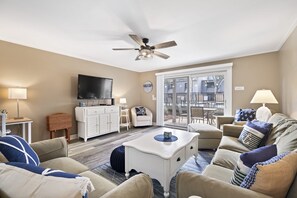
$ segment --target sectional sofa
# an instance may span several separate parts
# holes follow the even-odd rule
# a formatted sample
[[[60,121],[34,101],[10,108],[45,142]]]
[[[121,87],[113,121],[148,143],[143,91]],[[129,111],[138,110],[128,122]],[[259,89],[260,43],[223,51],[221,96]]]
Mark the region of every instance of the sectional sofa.
[[[196,195],[205,198],[216,198],[221,197],[228,198],[232,198],[236,197],[241,198],[264,198],[273,197],[261,193],[237,186],[230,183],[232,177],[234,173],[234,169],[241,154],[242,153],[250,151],[237,140],[244,126],[236,125],[229,125],[223,125],[223,136],[215,155],[210,165],[208,165],[202,174],[198,174],[190,172],[182,172],[177,175],[177,198],[186,198],[192,195]],[[273,127],[266,142],[266,145],[276,144],[277,148],[277,154],[281,154],[286,152],[295,150],[297,147],[297,120],[290,118],[283,114],[277,113],[270,118],[268,122],[272,123]],[[296,176],[293,176],[293,181],[286,196],[288,198],[297,198],[297,181]],[[220,117],[218,125],[232,121],[232,117],[228,117],[225,119]],[[289,175],[284,175],[282,176],[286,177]]]
[[[108,197],[119,198],[123,197],[136,198],[142,197],[145,198],[149,198],[153,197],[153,191],[152,182],[148,175],[142,174],[137,175],[129,179],[118,186],[103,177],[92,172],[86,166],[82,164],[77,161],[67,157],[68,153],[67,144],[66,140],[63,136],[62,138],[58,138],[37,142],[30,145],[37,154],[41,162],[40,166],[45,168],[49,168],[57,170],[61,170],[70,173],[78,174],[85,177],[90,178],[91,181],[95,188],[95,190],[87,195],[89,198]],[[30,192],[34,191],[34,187],[25,189],[18,185],[18,180],[22,178],[21,174],[16,174],[16,177],[8,179],[7,177],[3,176],[3,179],[7,182],[1,181],[0,188],[0,198],[13,197],[34,197]],[[38,195],[38,197],[50,197],[51,192],[44,192],[46,196]],[[6,161],[3,155],[2,156],[0,152],[0,162],[4,162]],[[6,174],[5,170],[0,168],[0,174]],[[37,184],[38,189],[41,185]],[[63,190],[62,186],[59,190]],[[9,181],[13,182],[12,185]],[[46,185],[46,183],[42,185]]]

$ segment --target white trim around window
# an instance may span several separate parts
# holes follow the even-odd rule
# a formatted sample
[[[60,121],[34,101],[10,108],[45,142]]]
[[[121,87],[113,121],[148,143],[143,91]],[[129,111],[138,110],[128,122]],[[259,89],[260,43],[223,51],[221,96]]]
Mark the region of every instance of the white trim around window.
[[[156,117],[156,124],[159,126],[164,126],[164,104],[163,106],[164,100],[164,79],[172,77],[189,76],[206,73],[219,72],[224,72],[225,74],[225,94],[227,99],[225,101],[225,115],[232,115],[232,71],[233,63],[226,63],[224,64],[211,65],[207,66],[199,67],[187,69],[177,70],[159,73],[156,73],[157,84],[157,88]]]

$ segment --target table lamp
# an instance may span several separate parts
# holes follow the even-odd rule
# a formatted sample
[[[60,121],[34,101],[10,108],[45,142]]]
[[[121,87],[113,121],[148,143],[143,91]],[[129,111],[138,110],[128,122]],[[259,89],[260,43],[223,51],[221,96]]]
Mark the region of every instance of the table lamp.
[[[17,101],[17,117],[13,118],[16,119],[23,119],[23,117],[20,117],[19,112],[19,100],[22,99],[27,99],[27,89],[25,88],[8,88],[8,99],[16,99]]]
[[[126,102],[127,104],[126,98],[120,98],[120,103],[122,107],[123,110],[126,106]]]
[[[272,115],[271,111],[264,105],[267,104],[278,104],[278,102],[274,96],[271,90],[266,90],[262,89],[264,90],[257,90],[254,96],[251,101],[251,103],[262,103],[263,105],[263,106],[257,109],[256,114],[256,119],[262,121],[267,122],[268,120]]]

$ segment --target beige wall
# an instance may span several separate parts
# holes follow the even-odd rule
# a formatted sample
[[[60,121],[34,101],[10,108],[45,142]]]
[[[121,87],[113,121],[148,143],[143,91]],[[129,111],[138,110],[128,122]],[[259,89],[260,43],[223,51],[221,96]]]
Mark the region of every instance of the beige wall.
[[[233,62],[233,89],[232,93],[233,101],[232,110],[234,113],[236,109],[241,108],[256,108],[260,107],[260,104],[249,104],[256,90],[261,89],[271,89],[279,102],[281,102],[279,79],[280,79],[278,63],[278,52],[273,52],[275,53],[270,53],[251,56],[216,62],[180,67],[172,69],[172,70],[183,69],[191,68],[224,63]],[[143,91],[141,95],[141,100],[143,104],[149,106],[154,113],[156,110],[156,102],[152,100],[152,94],[156,95],[156,78],[155,73],[167,71],[171,71],[169,70],[159,70],[161,71],[147,72],[141,73],[140,77],[140,81],[144,82],[148,80],[153,82],[154,88],[152,93],[148,94]],[[266,105],[274,111],[272,112],[280,112],[280,105],[273,105]],[[244,86],[246,90],[242,91],[234,91],[234,86]]]
[[[297,64],[297,27],[293,32],[282,47],[280,51],[279,52],[279,61],[281,69],[281,83],[282,99],[283,101],[282,106],[282,110],[285,114],[289,115],[293,118],[297,119]]]
[[[28,87],[28,100],[20,101],[21,114],[33,119],[33,141],[49,138],[49,134],[46,129],[46,123],[45,119],[47,115],[57,112],[67,112],[72,114],[74,119],[74,108],[79,103],[76,99],[76,94],[77,74],[82,74],[113,78],[114,79],[113,94],[117,102],[120,97],[127,97],[128,107],[139,105],[143,105],[153,110],[155,122],[156,102],[151,96],[156,96],[156,78],[155,73],[166,71],[204,66],[224,63],[233,62],[233,89],[232,93],[233,97],[233,112],[238,108],[244,108],[248,107],[257,108],[261,105],[249,103],[257,89],[271,89],[279,102],[279,105],[267,105],[275,112],[283,112],[297,119],[297,92],[295,86],[297,82],[296,76],[297,72],[297,32],[296,28],[279,52],[270,53],[214,62],[180,67],[167,70],[160,70],[156,71],[139,73],[69,57],[0,41],[0,109],[7,109],[10,117],[16,116],[16,102],[7,99],[7,88],[17,86],[24,87]],[[153,91],[149,93],[144,92],[142,85],[147,81],[153,82]],[[234,86],[245,86],[245,91],[234,91]],[[74,127],[72,134],[76,133],[76,127]],[[16,128],[19,132],[21,128]]]
[[[126,97],[129,107],[140,104],[139,83],[139,73],[104,65],[82,60],[65,56],[47,52],[22,46],[0,41],[0,109],[7,109],[9,118],[16,116],[16,100],[7,100],[7,87],[28,87],[28,99],[20,102],[20,114],[33,119],[33,141],[35,141],[49,138],[49,133],[46,129],[46,116],[53,113],[62,112],[71,113],[74,121],[74,107],[79,104],[76,98],[77,90],[77,75],[81,74],[113,78],[113,95],[118,103],[119,97]],[[76,133],[76,127],[73,128],[72,134]],[[15,130],[21,132],[18,126]],[[74,122],[74,126],[77,124]]]

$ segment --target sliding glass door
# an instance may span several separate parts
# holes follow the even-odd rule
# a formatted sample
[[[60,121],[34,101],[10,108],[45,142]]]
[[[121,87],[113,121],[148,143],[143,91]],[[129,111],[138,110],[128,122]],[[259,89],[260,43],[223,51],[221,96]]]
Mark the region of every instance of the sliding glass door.
[[[164,81],[164,119],[165,125],[180,127],[183,127],[187,125],[188,121],[188,86],[189,82],[188,81],[189,77],[179,77],[177,78],[166,78]]]
[[[170,77],[164,79],[164,122],[165,126],[183,127],[184,129],[190,122],[199,122],[208,124],[215,125],[215,115],[224,115],[225,102],[225,98],[224,89],[225,91],[224,82],[225,80],[224,73],[219,73],[214,73],[199,74],[189,75],[185,77]],[[197,114],[199,114],[199,120],[197,115]]]
[[[202,109],[204,116],[203,122],[211,125],[215,125],[215,115],[224,115],[225,103],[225,98],[224,89],[225,91],[224,82],[224,74],[216,73],[210,73],[208,74],[198,75],[194,75],[190,77],[191,86],[190,99],[190,109],[194,109],[192,108],[197,107],[203,108]]]
[[[157,79],[156,122],[158,126],[165,126],[186,127],[188,123],[197,122],[202,122],[215,125],[215,115],[232,115],[232,70],[233,62],[224,64],[201,67],[158,73],[156,75]]]

